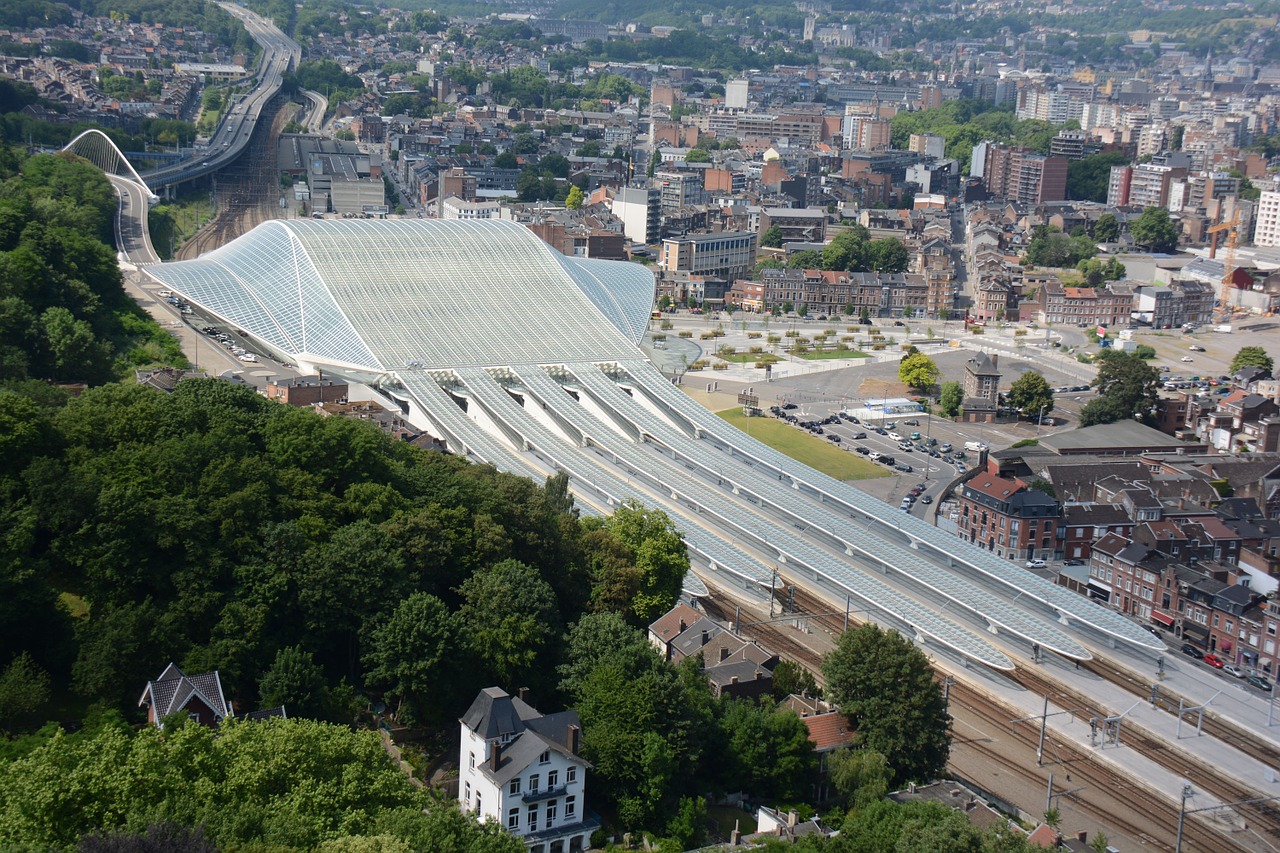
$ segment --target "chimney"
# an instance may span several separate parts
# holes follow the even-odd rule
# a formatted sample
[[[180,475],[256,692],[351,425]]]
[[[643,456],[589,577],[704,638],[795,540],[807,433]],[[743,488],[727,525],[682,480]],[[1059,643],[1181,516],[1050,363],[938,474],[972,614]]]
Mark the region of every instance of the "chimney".
[[[1088,831],[1077,831],[1076,836],[1077,841],[1083,844],[1087,844],[1088,838]]]
[[[719,658],[721,662],[727,659],[729,655],[729,651],[727,647],[722,647],[720,650],[720,654]]]
[[[571,753],[578,754],[580,745],[580,727],[575,724],[569,724],[567,731],[567,737],[568,747]]]
[[[703,629],[701,633],[701,645],[705,646],[709,641],[709,634],[708,630]]]
[[[796,809],[790,809],[787,815],[787,824],[789,828],[794,829],[798,820],[798,814]]]
[[[738,677],[736,676],[731,676],[731,684],[735,684],[735,686],[738,682]]]
[[[683,633],[688,627],[684,619],[679,619],[679,628],[678,633]]]
[[[520,687],[518,690],[518,696],[519,700],[527,704],[529,699],[529,687]]]
[[[497,772],[501,766],[502,748],[500,741],[494,741],[491,746],[489,766],[492,772]]]
[[[990,358],[993,369],[998,368],[999,354],[991,354]]]

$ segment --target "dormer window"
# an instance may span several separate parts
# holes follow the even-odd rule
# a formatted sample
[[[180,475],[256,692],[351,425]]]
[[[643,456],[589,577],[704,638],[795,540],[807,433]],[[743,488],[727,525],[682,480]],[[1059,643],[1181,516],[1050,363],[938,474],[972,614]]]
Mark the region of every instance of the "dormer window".
[[[550,750],[545,750],[539,757],[539,764],[548,764],[550,761]]]

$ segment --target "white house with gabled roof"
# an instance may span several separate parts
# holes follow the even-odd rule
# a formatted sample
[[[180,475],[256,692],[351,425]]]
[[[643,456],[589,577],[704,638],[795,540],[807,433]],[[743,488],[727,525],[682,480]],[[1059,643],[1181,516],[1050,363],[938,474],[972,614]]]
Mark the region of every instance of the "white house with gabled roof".
[[[576,710],[543,715],[521,698],[511,696],[498,687],[483,689],[460,720],[459,801],[464,811],[477,814],[480,820],[496,821],[513,834],[522,837],[530,853],[573,853],[588,849],[590,835],[601,823],[586,812],[584,800],[585,774],[590,765],[579,756],[580,728]]]

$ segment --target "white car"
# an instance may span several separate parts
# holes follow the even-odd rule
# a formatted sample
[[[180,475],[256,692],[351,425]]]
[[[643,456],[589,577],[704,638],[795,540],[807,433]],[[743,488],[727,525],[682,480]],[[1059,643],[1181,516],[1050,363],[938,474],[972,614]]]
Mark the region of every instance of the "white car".
[[[901,442],[904,440],[902,436],[896,432],[890,432],[888,435],[889,438],[897,442]]]
[[[252,363],[256,363],[258,360],[256,356],[250,353],[246,353],[238,356],[238,359],[243,362]]]
[[[1037,558],[1026,560],[1026,568],[1044,568],[1048,565],[1045,560]]]
[[[1179,361],[1186,363],[1190,363],[1194,361],[1193,357],[1187,356],[1183,356]]]

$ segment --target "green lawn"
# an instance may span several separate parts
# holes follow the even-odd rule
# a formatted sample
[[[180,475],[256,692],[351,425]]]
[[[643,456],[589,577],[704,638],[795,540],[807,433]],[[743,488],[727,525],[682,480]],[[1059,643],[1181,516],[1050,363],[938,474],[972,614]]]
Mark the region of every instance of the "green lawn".
[[[857,350],[824,350],[819,351],[813,350],[803,353],[792,353],[805,359],[810,360],[839,359],[860,358],[869,358],[868,354]]]
[[[766,363],[778,363],[780,360],[777,356],[770,353],[760,353],[736,352],[732,354],[726,354],[716,353],[715,356],[725,361],[742,364],[747,363],[753,364],[762,361]]]
[[[840,480],[854,480],[888,476],[889,472],[882,467],[858,455],[788,424],[767,416],[746,418],[739,407],[718,412],[719,416],[756,439],[801,462]]]

